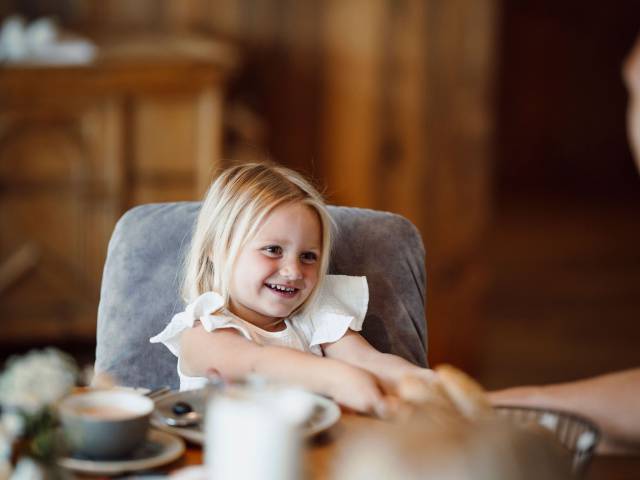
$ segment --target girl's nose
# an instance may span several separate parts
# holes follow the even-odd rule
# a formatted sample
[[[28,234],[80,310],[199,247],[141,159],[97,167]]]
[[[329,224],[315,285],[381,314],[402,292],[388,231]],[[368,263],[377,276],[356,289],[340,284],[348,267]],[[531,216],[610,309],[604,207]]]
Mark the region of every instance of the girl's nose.
[[[280,269],[280,275],[284,278],[291,280],[297,280],[302,278],[302,273],[296,262],[290,261],[284,264]]]

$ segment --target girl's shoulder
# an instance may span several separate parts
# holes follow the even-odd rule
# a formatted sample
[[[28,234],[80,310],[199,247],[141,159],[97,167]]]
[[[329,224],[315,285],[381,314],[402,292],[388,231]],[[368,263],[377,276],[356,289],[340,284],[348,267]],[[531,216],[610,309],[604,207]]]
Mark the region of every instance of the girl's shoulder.
[[[319,312],[325,311],[344,312],[358,316],[363,315],[366,311],[369,299],[369,291],[366,276],[331,275],[327,275],[319,293],[316,303],[311,309],[312,311]]]
[[[363,276],[327,275],[315,301],[308,309],[296,315],[291,319],[296,328],[307,338],[310,346],[334,342],[342,338],[348,329],[356,331],[361,331],[368,307],[369,295],[367,279]]]
[[[183,311],[175,314],[165,328],[158,334],[150,338],[150,343],[163,343],[173,353],[177,356],[179,355],[179,340],[182,333],[186,330],[193,327],[199,322],[208,333],[220,328],[235,328],[245,337],[251,340],[252,336],[245,323],[225,310],[223,297],[219,294],[211,291],[202,294],[187,305]]]

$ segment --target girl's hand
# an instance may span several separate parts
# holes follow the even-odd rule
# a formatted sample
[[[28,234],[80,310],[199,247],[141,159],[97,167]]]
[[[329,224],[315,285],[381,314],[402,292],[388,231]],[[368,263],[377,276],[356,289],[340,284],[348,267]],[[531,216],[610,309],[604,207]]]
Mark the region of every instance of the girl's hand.
[[[346,364],[342,364],[338,373],[333,378],[328,393],[336,402],[343,406],[361,413],[374,415],[380,418],[386,418],[389,414],[389,405],[388,400],[385,396],[382,388],[376,377],[372,374],[359,368]]]

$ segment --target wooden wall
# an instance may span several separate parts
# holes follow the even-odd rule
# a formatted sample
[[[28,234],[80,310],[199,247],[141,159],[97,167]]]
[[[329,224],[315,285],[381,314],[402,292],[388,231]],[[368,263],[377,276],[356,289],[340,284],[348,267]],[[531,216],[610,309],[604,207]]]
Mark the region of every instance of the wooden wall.
[[[639,32],[640,24],[640,3],[635,0],[620,0],[612,4],[596,1],[568,0],[557,2],[553,0],[521,0],[503,2],[501,34],[504,40],[499,46],[500,66],[497,80],[499,88],[497,126],[499,133],[496,156],[496,184],[500,200],[518,197],[538,198],[551,195],[564,197],[576,203],[595,200],[607,202],[613,197],[638,197],[638,177],[630,153],[626,136],[625,115],[627,95],[621,76],[622,64]]]
[[[228,156],[237,157],[266,154],[317,179],[333,203],[388,210],[405,215],[419,227],[427,248],[429,353],[432,364],[446,360],[473,369],[474,341],[481,322],[480,300],[486,281],[481,247],[491,211],[490,182],[494,124],[493,97],[498,0],[216,0],[152,1],[106,0],[102,2],[51,1],[30,1],[25,15],[57,14],[65,26],[94,35],[139,30],[207,33],[235,41],[245,52],[244,66],[230,85],[226,112]]]

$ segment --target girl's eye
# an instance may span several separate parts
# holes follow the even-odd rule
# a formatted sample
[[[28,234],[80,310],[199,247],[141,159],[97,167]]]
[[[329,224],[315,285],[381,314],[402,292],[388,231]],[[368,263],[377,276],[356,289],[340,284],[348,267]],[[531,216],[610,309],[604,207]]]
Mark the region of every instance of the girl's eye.
[[[275,245],[269,245],[271,246],[264,247],[262,250],[270,256],[277,256],[282,255],[283,252],[282,247]]]
[[[305,252],[301,254],[300,258],[302,262],[308,264],[312,264],[316,262],[317,260],[317,256],[315,253],[311,252]]]

